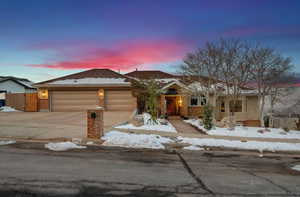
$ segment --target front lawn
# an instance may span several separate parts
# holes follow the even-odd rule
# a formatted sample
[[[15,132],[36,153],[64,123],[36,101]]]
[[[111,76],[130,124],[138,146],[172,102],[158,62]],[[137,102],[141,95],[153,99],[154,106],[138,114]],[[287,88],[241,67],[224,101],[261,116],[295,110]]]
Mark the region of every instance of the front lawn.
[[[209,135],[229,136],[248,137],[271,138],[275,138],[296,139],[300,139],[300,131],[291,130],[287,132],[282,129],[276,128],[270,128],[266,129],[261,127],[254,127],[236,126],[234,130],[230,130],[226,128],[216,127],[210,130],[206,130],[200,122],[199,119],[188,119],[190,120],[185,120],[185,122],[192,125],[205,132]]]
[[[203,150],[203,148],[211,147],[228,148],[232,149],[251,150],[256,150],[260,152],[267,151],[273,151],[271,152],[280,151],[300,151],[300,143],[292,143],[274,142],[252,141],[226,140],[221,139],[201,138],[194,138],[182,137],[180,136],[175,138],[163,137],[159,135],[147,134],[135,134],[127,133],[116,131],[110,131],[104,135],[101,139],[104,140],[103,146],[115,146],[133,148],[140,148],[161,149],[165,149],[165,145],[177,143],[181,147],[187,146],[183,149],[192,150]]]

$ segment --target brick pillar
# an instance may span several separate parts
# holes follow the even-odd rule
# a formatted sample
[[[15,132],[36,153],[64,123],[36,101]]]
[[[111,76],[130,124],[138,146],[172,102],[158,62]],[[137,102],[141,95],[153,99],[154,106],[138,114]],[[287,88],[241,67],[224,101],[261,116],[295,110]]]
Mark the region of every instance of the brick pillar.
[[[103,129],[104,125],[103,120],[103,108],[96,108],[98,109],[93,109],[87,110],[87,138],[100,139],[101,136],[103,136]]]

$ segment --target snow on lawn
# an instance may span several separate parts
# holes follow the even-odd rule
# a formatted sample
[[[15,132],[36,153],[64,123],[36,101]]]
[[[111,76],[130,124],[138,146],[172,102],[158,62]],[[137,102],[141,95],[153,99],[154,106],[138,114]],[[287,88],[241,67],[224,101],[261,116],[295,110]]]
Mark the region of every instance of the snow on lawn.
[[[163,149],[165,148],[163,144],[166,143],[170,143],[174,142],[174,141],[168,138],[159,136],[160,135],[148,134],[132,134],[116,131],[111,131],[107,133],[101,138],[101,139],[106,141],[102,145],[109,146],[117,146],[135,148],[142,148],[159,149]]]
[[[197,146],[192,145],[190,146],[185,147],[182,149],[187,150],[203,150],[205,149]]]
[[[16,143],[16,141],[8,140],[10,141],[0,141],[0,145],[7,145]]]
[[[153,123],[150,119],[150,115],[148,113],[144,113],[143,116],[144,121],[144,125],[138,127],[133,125],[134,124],[128,124],[116,126],[115,128],[126,129],[135,129],[146,130],[150,130],[166,132],[171,132],[175,133],[177,132],[176,130],[171,123],[166,120],[162,120],[165,121],[165,124],[162,124],[160,118],[157,123],[158,124]]]
[[[0,112],[21,112],[13,108],[8,106],[5,106],[0,108]]]
[[[250,137],[271,138],[283,138],[296,139],[300,139],[300,131],[289,130],[291,131],[287,132],[286,133],[283,129],[275,128],[267,128],[271,131],[266,131],[262,133],[258,132],[260,130],[264,130],[264,128],[260,127],[252,127],[236,126],[234,130],[229,130],[226,128],[215,127],[214,129],[208,130],[207,130],[201,125],[200,124],[198,119],[190,119],[184,121],[204,131],[208,134],[211,135],[231,136]]]
[[[45,144],[45,148],[55,151],[65,151],[71,149],[82,149],[87,147],[85,146],[81,146],[76,144],[72,142],[59,142],[57,143],[51,143]]]
[[[216,139],[200,138],[186,138],[179,136],[181,137],[177,137],[179,143],[186,143],[190,144],[194,146],[203,146],[216,147],[233,148],[240,149],[253,150],[257,150],[261,152],[264,151],[300,151],[300,143],[291,143],[271,142],[250,141],[245,142],[229,140]]]
[[[300,171],[300,165],[296,165],[292,167],[290,168],[297,171]]]

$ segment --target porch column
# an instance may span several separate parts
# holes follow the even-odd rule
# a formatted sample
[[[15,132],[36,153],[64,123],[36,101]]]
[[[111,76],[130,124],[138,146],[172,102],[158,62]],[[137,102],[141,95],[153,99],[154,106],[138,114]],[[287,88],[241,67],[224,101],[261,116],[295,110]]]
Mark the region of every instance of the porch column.
[[[247,110],[247,101],[246,96],[242,96],[242,108],[243,116],[246,120],[248,118],[248,114],[245,112],[247,112],[246,108]]]
[[[230,106],[229,105],[230,99],[226,97],[225,96],[225,101],[224,99],[225,105],[225,117],[229,116],[228,115],[229,110],[230,112]]]
[[[166,113],[166,106],[165,95],[161,95],[160,98],[160,106],[161,110],[160,108],[161,112],[161,115],[165,115]]]
[[[181,110],[181,114],[182,116],[187,117],[188,115],[188,99],[187,95],[181,95],[182,103]]]

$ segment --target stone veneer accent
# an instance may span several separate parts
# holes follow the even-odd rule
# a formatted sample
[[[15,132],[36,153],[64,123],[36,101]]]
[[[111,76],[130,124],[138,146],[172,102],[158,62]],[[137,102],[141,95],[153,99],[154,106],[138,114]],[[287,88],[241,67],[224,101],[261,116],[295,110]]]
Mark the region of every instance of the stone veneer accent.
[[[103,130],[104,126],[103,117],[103,108],[96,108],[98,109],[93,109],[87,110],[87,138],[98,139],[100,139],[101,136],[103,136]],[[96,116],[94,119],[92,116],[92,115],[94,112]]]

